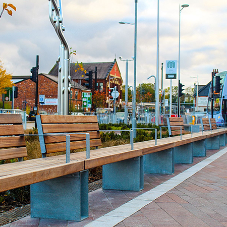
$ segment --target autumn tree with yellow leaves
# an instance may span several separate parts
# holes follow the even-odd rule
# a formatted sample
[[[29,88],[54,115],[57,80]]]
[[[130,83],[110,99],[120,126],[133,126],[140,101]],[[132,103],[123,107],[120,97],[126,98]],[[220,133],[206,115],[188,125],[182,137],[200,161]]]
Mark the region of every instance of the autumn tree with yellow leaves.
[[[80,64],[77,60],[77,64],[76,62],[75,65],[76,67],[75,72],[80,71],[83,73],[82,76],[83,78],[84,75],[84,73],[85,75],[87,71],[84,69],[82,61]],[[70,58],[71,60],[74,55],[76,56],[76,50],[72,50],[72,47],[70,47]]]
[[[16,7],[12,4],[3,3],[3,8],[1,12],[0,17],[1,18],[4,11],[7,11],[10,16],[12,16],[12,8],[15,12],[16,11]]]
[[[12,79],[12,75],[6,72],[6,68],[5,70],[4,68],[1,61],[0,62],[0,94],[5,94],[6,92],[6,88],[12,87],[13,85],[13,83],[11,79]]]

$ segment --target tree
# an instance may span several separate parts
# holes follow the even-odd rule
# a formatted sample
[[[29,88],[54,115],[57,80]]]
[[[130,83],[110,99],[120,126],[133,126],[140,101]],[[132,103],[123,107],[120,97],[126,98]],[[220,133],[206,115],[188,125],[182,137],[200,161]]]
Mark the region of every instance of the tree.
[[[13,86],[13,82],[11,81],[12,77],[12,75],[6,72],[6,70],[4,69],[2,64],[0,60],[0,94],[5,94],[6,92],[6,88],[12,87]]]
[[[105,92],[94,91],[94,94],[92,96],[92,102],[94,110],[96,108],[104,108],[106,103],[106,97],[104,93]]]
[[[76,62],[75,65],[76,67],[75,72],[81,71],[82,73],[82,78],[84,75],[84,73],[85,75],[87,71],[84,69],[82,61],[80,64],[77,60],[77,64]],[[76,50],[72,50],[72,47],[70,47],[70,62],[73,61],[73,57],[76,56]]]
[[[132,102],[132,92],[129,86],[128,88],[128,102]],[[125,101],[125,85],[123,85],[122,88],[122,101]]]
[[[12,9],[16,11],[16,7],[12,4],[3,3],[3,8],[1,14],[0,13],[0,18],[1,18],[4,11],[7,11],[10,16],[12,16],[12,10],[10,10]],[[12,8],[10,9],[9,8],[9,7]]]
[[[141,85],[140,83],[138,87],[137,85],[136,92],[136,98],[137,102],[154,102],[155,100],[155,93],[154,84],[150,83],[142,83]]]

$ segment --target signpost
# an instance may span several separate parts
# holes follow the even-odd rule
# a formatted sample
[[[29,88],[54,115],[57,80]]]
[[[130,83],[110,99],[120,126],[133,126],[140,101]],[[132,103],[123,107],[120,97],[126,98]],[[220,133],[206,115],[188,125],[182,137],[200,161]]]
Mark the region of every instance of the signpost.
[[[83,109],[86,108],[87,109],[92,107],[92,93],[91,92],[87,93],[88,92],[83,92],[82,95],[82,105]]]
[[[170,111],[169,113],[171,117],[172,111],[172,79],[176,79],[177,75],[177,60],[167,60],[166,63],[166,79],[170,79]]]
[[[166,63],[166,79],[176,79],[177,73],[177,61],[175,60],[167,60]]]

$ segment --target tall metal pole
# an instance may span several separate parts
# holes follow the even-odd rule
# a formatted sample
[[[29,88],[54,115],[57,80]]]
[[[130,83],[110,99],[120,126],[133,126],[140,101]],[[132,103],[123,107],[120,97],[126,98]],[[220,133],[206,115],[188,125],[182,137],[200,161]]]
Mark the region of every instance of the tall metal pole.
[[[135,0],[135,29],[134,46],[134,83],[133,100],[132,107],[133,111],[132,120],[133,136],[135,139],[136,135],[136,71],[137,55],[137,6],[138,0]]]
[[[172,79],[170,79],[170,105],[169,114],[171,118],[172,112]]]
[[[198,110],[198,92],[199,94],[198,87],[198,74],[197,77],[197,95],[196,108],[197,112]]]
[[[49,0],[49,17],[52,24],[61,42],[62,46],[62,51],[60,51],[60,56],[61,68],[59,68],[59,75],[61,78],[61,83],[63,83],[57,86],[61,86],[61,96],[58,97],[58,101],[60,105],[58,107],[58,113],[65,114],[63,115],[68,115],[69,113],[69,94],[71,89],[71,85],[70,83],[71,79],[70,74],[69,50],[69,48],[65,38],[63,34],[63,32],[65,29],[63,25],[62,9],[61,4],[61,0],[59,0],[59,5],[56,0]]]
[[[155,95],[155,99],[156,101],[155,106],[156,104],[155,113],[155,124],[158,125],[159,125],[159,0],[158,0],[157,9],[157,57],[156,64],[157,62],[156,69],[156,78]]]
[[[126,74],[125,89],[125,114],[124,123],[127,124],[128,122],[128,60],[126,60]]]
[[[180,27],[181,11],[181,5],[179,5],[179,46],[178,61],[178,117],[180,117],[180,95],[179,97],[180,89],[179,91],[180,87]]]
[[[181,12],[185,7],[189,7],[189,5],[187,4],[182,4],[184,5],[179,5],[179,47],[178,62],[178,117],[180,117],[180,95],[179,97],[180,89],[180,36],[181,20]]]
[[[160,114],[164,113],[163,112],[163,103],[164,97],[163,96],[164,92],[163,87],[163,63],[161,63],[161,99],[160,104],[161,102],[161,106],[160,110],[161,108]]]
[[[37,55],[36,58],[36,71],[37,69],[36,77],[37,75],[36,82],[36,90],[35,101],[36,113],[38,113],[38,80],[39,76],[38,78],[39,63],[39,55]]]

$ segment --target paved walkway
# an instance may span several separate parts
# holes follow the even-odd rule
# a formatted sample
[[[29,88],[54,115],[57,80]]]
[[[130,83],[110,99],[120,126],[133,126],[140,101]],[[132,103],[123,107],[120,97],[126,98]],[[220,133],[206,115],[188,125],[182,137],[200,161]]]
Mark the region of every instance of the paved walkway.
[[[188,227],[218,226],[227,226],[227,147],[219,151],[213,150],[207,150],[207,158],[194,158],[193,164],[185,164],[175,165],[175,171],[174,175],[145,174],[145,181],[144,190],[137,192],[106,190],[104,191],[100,189],[93,192],[89,193],[89,217],[81,222],[72,222],[43,219],[34,219],[27,217],[6,226],[11,227],[15,226],[22,227],[30,226],[34,227],[59,226],[77,227],[82,226],[92,227],[113,226],[123,227],[156,226],[184,226]]]

